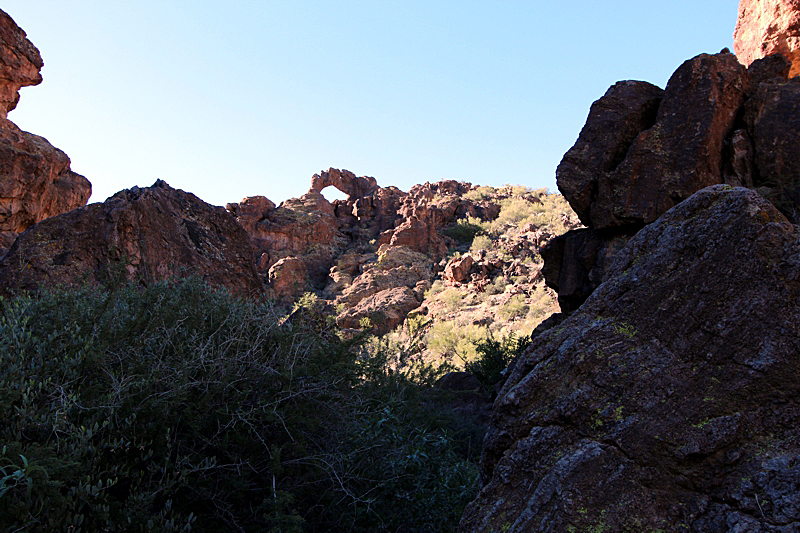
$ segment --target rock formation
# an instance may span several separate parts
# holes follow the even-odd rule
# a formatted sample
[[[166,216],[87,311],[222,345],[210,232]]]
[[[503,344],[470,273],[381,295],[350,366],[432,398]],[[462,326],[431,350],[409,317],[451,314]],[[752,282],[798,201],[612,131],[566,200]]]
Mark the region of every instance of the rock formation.
[[[742,64],[749,65],[755,60],[774,54],[781,54],[792,61],[791,78],[800,74],[800,3],[796,0],[740,0],[738,20],[734,33],[734,50]]]
[[[21,87],[39,84],[42,80],[40,73],[43,63],[38,50],[27,38],[25,34],[5,12],[0,11],[0,257],[6,251],[18,234],[39,221],[86,204],[91,192],[91,186],[87,179],[71,171],[69,158],[65,154],[48,143],[46,139],[23,131],[7,119],[7,113],[16,107]]]
[[[485,441],[482,462],[483,490],[462,518],[461,532],[614,531],[796,531],[800,524],[800,429],[800,386],[795,371],[800,361],[800,306],[800,233],[778,210],[752,190],[716,185],[694,194],[635,235],[617,255],[602,284],[565,323],[540,335],[518,360],[494,404],[493,420]]]
[[[258,295],[264,290],[253,263],[253,252],[246,232],[225,209],[207,204],[192,194],[172,188],[159,179],[152,187],[123,190],[102,203],[96,203],[41,221],[19,236],[9,251],[0,261],[0,287],[6,289],[34,289],[39,284],[98,282],[126,279],[145,282],[190,274],[196,274],[212,284],[224,286],[241,295]]]
[[[794,169],[795,135],[789,134],[797,126],[794,93],[795,82],[788,82],[789,61],[776,55],[754,61],[746,70],[733,55],[724,51],[714,55],[702,54],[684,63],[670,79],[664,91],[644,82],[619,82],[594,104],[576,144],[566,153],[557,171],[558,186],[587,227],[556,238],[543,253],[546,259],[544,272],[548,285],[558,291],[563,311],[574,311],[599,284],[615,253],[634,233],[701,188],[718,183],[756,187],[794,222],[800,221],[800,174]]]

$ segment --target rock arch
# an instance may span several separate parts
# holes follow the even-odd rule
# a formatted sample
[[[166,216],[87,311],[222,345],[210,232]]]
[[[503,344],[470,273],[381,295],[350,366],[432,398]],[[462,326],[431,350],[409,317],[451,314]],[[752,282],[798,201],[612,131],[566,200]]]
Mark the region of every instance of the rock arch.
[[[358,177],[353,173],[347,170],[341,170],[333,168],[327,170],[313,176],[309,193],[319,193],[328,186],[332,186],[348,196],[348,201],[353,201],[363,197],[368,196],[376,191],[379,187],[375,178],[366,176]]]

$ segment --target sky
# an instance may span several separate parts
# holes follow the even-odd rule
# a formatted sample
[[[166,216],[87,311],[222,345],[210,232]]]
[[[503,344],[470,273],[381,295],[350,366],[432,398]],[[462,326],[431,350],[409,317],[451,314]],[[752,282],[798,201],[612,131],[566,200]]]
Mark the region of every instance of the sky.
[[[8,117],[24,130],[43,136],[70,156],[73,169],[93,182],[92,203],[135,185],[148,186],[160,178],[217,206],[259,194],[277,202],[306,193],[313,174],[332,167],[375,177],[379,184],[407,190],[415,184],[450,179],[485,185],[519,184],[556,191],[555,170],[563,154],[575,143],[592,103],[618,80],[646,80],[663,88],[680,63],[699,54],[731,49],[738,4],[735,0],[609,1],[540,2],[533,0],[226,0],[4,0],[2,7],[28,35],[44,57],[43,84],[22,89],[20,105]],[[329,199],[340,197],[330,187],[323,192]]]

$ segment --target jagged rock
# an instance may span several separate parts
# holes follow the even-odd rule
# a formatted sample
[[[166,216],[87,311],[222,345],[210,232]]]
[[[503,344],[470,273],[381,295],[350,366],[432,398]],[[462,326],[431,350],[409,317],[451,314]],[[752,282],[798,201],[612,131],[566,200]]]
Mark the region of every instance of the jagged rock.
[[[371,327],[373,327],[376,334],[384,334],[401,324],[411,310],[418,308],[420,303],[414,291],[406,286],[400,286],[381,291],[361,300],[357,305],[346,310],[337,316],[336,321],[338,327],[352,329],[361,327],[361,321],[365,318],[369,319]]]
[[[332,186],[348,196],[348,200],[356,200],[372,194],[378,189],[377,180],[372,177],[357,177],[350,171],[331,168],[313,176],[311,186],[309,193],[319,193],[328,186]]]
[[[391,246],[383,245],[375,257],[375,261],[361,265],[362,272],[353,281],[336,299],[336,303],[351,307],[356,305],[363,300],[379,292],[395,287],[405,286],[413,289],[420,281],[429,280],[433,277],[433,263],[428,257],[405,246]]]
[[[278,261],[269,269],[268,276],[268,281],[270,289],[272,289],[274,297],[279,300],[290,301],[304,292],[306,286],[307,274],[305,262],[295,257],[286,257]]]
[[[565,154],[556,171],[557,186],[585,226],[591,227],[590,210],[598,191],[598,180],[606,179],[605,174],[613,172],[623,160],[635,138],[643,131],[653,126],[664,91],[650,83],[638,81],[621,81],[609,88],[605,95],[592,104],[587,121],[573,147]]]
[[[0,11],[0,256],[10,247],[17,235],[38,221],[85,205],[91,194],[91,185],[87,179],[71,171],[69,158],[61,151],[55,148],[44,138],[23,131],[6,118],[8,112],[15,108],[19,99],[19,89],[24,86],[37,85],[42,81],[40,70],[43,64],[39,52],[34,45],[27,40],[26,35],[5,12]]]
[[[19,100],[19,88],[26,86],[34,86],[42,82],[40,71],[43,66],[43,62],[39,51],[27,38],[26,34],[13,20],[8,14],[0,9],[0,119],[6,119],[7,113],[15,108]]]
[[[730,52],[713,55],[703,54],[685,62],[670,78],[653,127],[644,131],[635,139],[626,156],[614,172],[599,178],[597,195],[591,206],[590,227],[600,228],[637,223],[644,224],[652,222],[669,209],[703,187],[722,182],[722,149],[725,138],[731,131],[738,110],[744,102],[746,85],[746,70]]]
[[[800,75],[800,3],[796,0],[740,0],[738,20],[734,33],[734,49],[739,61],[749,66],[753,61],[774,54],[780,54],[791,60],[792,65],[790,77]]]
[[[472,255],[465,255],[460,257],[455,257],[448,262],[444,269],[442,276],[443,279],[451,283],[462,283],[469,280],[469,274],[474,262]]]
[[[800,223],[800,139],[797,134],[800,129],[800,78],[787,82],[761,83],[757,92],[746,104],[745,120],[750,137],[753,141],[752,151],[755,169],[751,171],[756,176],[755,187],[766,187],[767,197],[794,223]]]
[[[119,277],[146,282],[195,273],[210,283],[227,287],[239,294],[248,295],[259,294],[264,288],[253,266],[253,252],[246,233],[225,209],[207,204],[192,194],[177,190],[160,180],[151,187],[123,190],[102,203],[96,203],[41,221],[19,236],[9,251],[0,261],[0,286],[3,290],[18,289],[35,289],[38,284],[99,282]]]
[[[700,191],[636,234],[618,254],[604,282],[580,308],[557,327],[538,335],[528,350],[518,358],[496,401],[482,456],[484,487],[461,519],[460,532],[645,531],[737,531],[792,532],[800,521],[800,402],[800,382],[796,377],[800,356],[800,232],[755,191],[718,185]]]

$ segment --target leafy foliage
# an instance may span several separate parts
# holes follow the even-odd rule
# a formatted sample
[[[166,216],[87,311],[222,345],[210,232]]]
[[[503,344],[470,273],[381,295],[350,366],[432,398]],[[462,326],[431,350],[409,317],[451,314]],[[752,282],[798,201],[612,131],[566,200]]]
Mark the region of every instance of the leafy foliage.
[[[518,337],[512,334],[498,340],[491,336],[477,343],[476,350],[478,357],[465,364],[465,370],[473,374],[480,380],[487,392],[491,392],[496,384],[503,380],[503,373],[515,356],[525,350],[531,343],[530,336]]]
[[[146,287],[126,285],[114,289],[56,289],[0,301],[0,439],[5,444],[0,455],[0,531],[375,531],[452,531],[464,506],[476,494],[477,458],[460,453],[458,427],[444,406],[423,406],[424,388],[400,372],[390,372],[385,353],[368,353],[360,348],[360,339],[341,341],[316,306],[300,306],[285,320],[268,303],[238,300],[226,293],[209,289],[197,278],[159,283]]]

